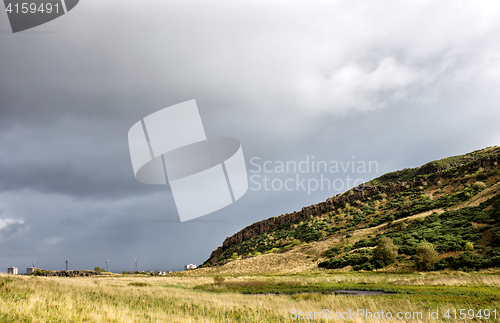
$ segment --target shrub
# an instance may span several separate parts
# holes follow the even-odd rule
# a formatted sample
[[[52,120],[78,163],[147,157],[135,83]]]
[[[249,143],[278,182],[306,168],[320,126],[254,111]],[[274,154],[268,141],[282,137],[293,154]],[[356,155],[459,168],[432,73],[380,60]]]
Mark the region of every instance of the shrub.
[[[234,252],[231,257],[232,260],[236,260],[238,257],[238,253]]]
[[[425,241],[420,244],[416,251],[416,253],[413,257],[415,264],[415,268],[420,271],[425,271],[433,269],[438,259],[438,254],[435,249],[434,245]]]
[[[373,254],[374,261],[379,261],[386,266],[392,263],[396,260],[398,253],[398,247],[394,245],[393,240],[387,237],[384,237],[379,240],[376,248],[374,249]]]
[[[494,267],[498,266],[498,257],[494,257],[489,261],[485,259],[483,255],[478,254],[474,254],[469,251],[466,251],[458,257],[452,257],[452,256],[441,259],[436,265],[436,269],[441,270],[441,269],[450,268],[454,270],[478,270],[483,268]]]
[[[486,188],[486,184],[484,182],[478,181],[479,182],[475,182],[472,186],[473,189],[476,190],[481,190],[485,188]]]
[[[471,251],[474,250],[474,244],[471,242],[466,242],[465,246],[465,250],[467,251]]]
[[[363,270],[370,271],[374,269],[375,268],[371,262],[367,261],[361,265],[353,266],[353,270]]]
[[[337,247],[333,247],[331,248],[325,252],[325,256],[329,258],[331,258],[337,255],[338,255],[341,250],[341,248]]]

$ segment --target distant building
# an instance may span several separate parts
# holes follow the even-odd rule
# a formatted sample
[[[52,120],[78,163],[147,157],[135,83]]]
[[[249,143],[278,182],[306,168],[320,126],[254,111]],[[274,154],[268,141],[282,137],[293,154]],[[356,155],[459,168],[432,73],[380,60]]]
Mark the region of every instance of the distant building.
[[[162,275],[166,275],[172,272],[170,271],[160,271],[159,270],[158,275],[164,276]]]
[[[27,270],[27,274],[29,274],[35,271],[37,268],[33,267],[28,267]]]
[[[8,268],[8,274],[16,274],[14,275],[18,274],[18,268],[16,267],[12,267]]]
[[[187,270],[196,269],[196,265],[192,264],[188,264],[190,265],[185,265],[185,270]]]

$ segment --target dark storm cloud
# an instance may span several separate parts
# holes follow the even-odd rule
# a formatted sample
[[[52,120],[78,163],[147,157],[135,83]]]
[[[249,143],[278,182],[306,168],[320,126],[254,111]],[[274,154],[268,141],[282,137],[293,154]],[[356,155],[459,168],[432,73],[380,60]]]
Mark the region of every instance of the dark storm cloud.
[[[0,208],[0,225],[2,252],[0,260],[0,267],[30,265],[35,257],[41,267],[59,269],[67,257],[74,268],[92,268],[109,257],[115,271],[133,270],[133,258],[139,258],[142,269],[180,269],[184,263],[200,263],[230,234],[258,220],[296,210],[334,195],[338,191],[251,191],[229,207],[204,217],[202,222],[180,223],[169,186],[146,186],[134,180],[126,134],[134,123],[159,109],[196,98],[207,136],[232,136],[241,142],[249,170],[249,159],[299,161],[309,156],[328,161],[377,160],[380,172],[359,175],[367,180],[396,169],[418,166],[432,160],[500,143],[498,98],[497,89],[500,84],[499,7],[490,7],[487,2],[421,2],[410,5],[396,1],[348,3],[321,3],[183,2],[133,1],[107,2],[87,0],[62,17],[30,31],[11,34],[3,12],[0,16]],[[287,174],[274,174],[275,178],[284,179]]]

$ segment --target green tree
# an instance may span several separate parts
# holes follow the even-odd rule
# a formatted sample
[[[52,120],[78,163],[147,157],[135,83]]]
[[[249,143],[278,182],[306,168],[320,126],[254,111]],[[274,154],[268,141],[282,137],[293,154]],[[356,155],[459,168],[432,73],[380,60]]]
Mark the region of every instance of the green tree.
[[[373,256],[374,260],[382,262],[384,266],[394,263],[397,257],[398,253],[398,247],[394,245],[393,240],[387,237],[382,237],[378,242],[377,246],[373,252]]]
[[[433,244],[423,241],[418,247],[414,256],[415,268],[420,271],[425,271],[433,269],[438,259],[438,254]]]
[[[98,267],[100,266],[95,266],[94,269],[94,271],[99,272],[103,272],[106,270],[103,268]]]

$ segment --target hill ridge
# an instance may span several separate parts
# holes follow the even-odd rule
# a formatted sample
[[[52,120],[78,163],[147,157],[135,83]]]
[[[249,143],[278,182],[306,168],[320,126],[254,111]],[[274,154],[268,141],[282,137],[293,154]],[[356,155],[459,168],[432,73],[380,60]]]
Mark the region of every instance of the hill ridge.
[[[345,207],[347,203],[353,203],[362,199],[382,193],[396,193],[410,190],[423,185],[427,181],[437,181],[443,178],[453,177],[456,172],[463,173],[475,172],[480,169],[497,165],[500,160],[500,147],[494,146],[460,156],[450,157],[428,163],[420,167],[385,174],[380,177],[345,192],[336,195],[322,202],[301,208],[301,210],[266,219],[253,223],[225,239],[222,245],[212,252],[204,265],[209,265],[217,262],[222,254],[228,249],[245,241],[254,236],[260,235],[273,230],[280,226],[293,224],[321,214]],[[408,181],[398,181],[403,178],[408,178],[409,173],[413,174],[413,178]],[[389,183],[381,186],[379,182]]]

